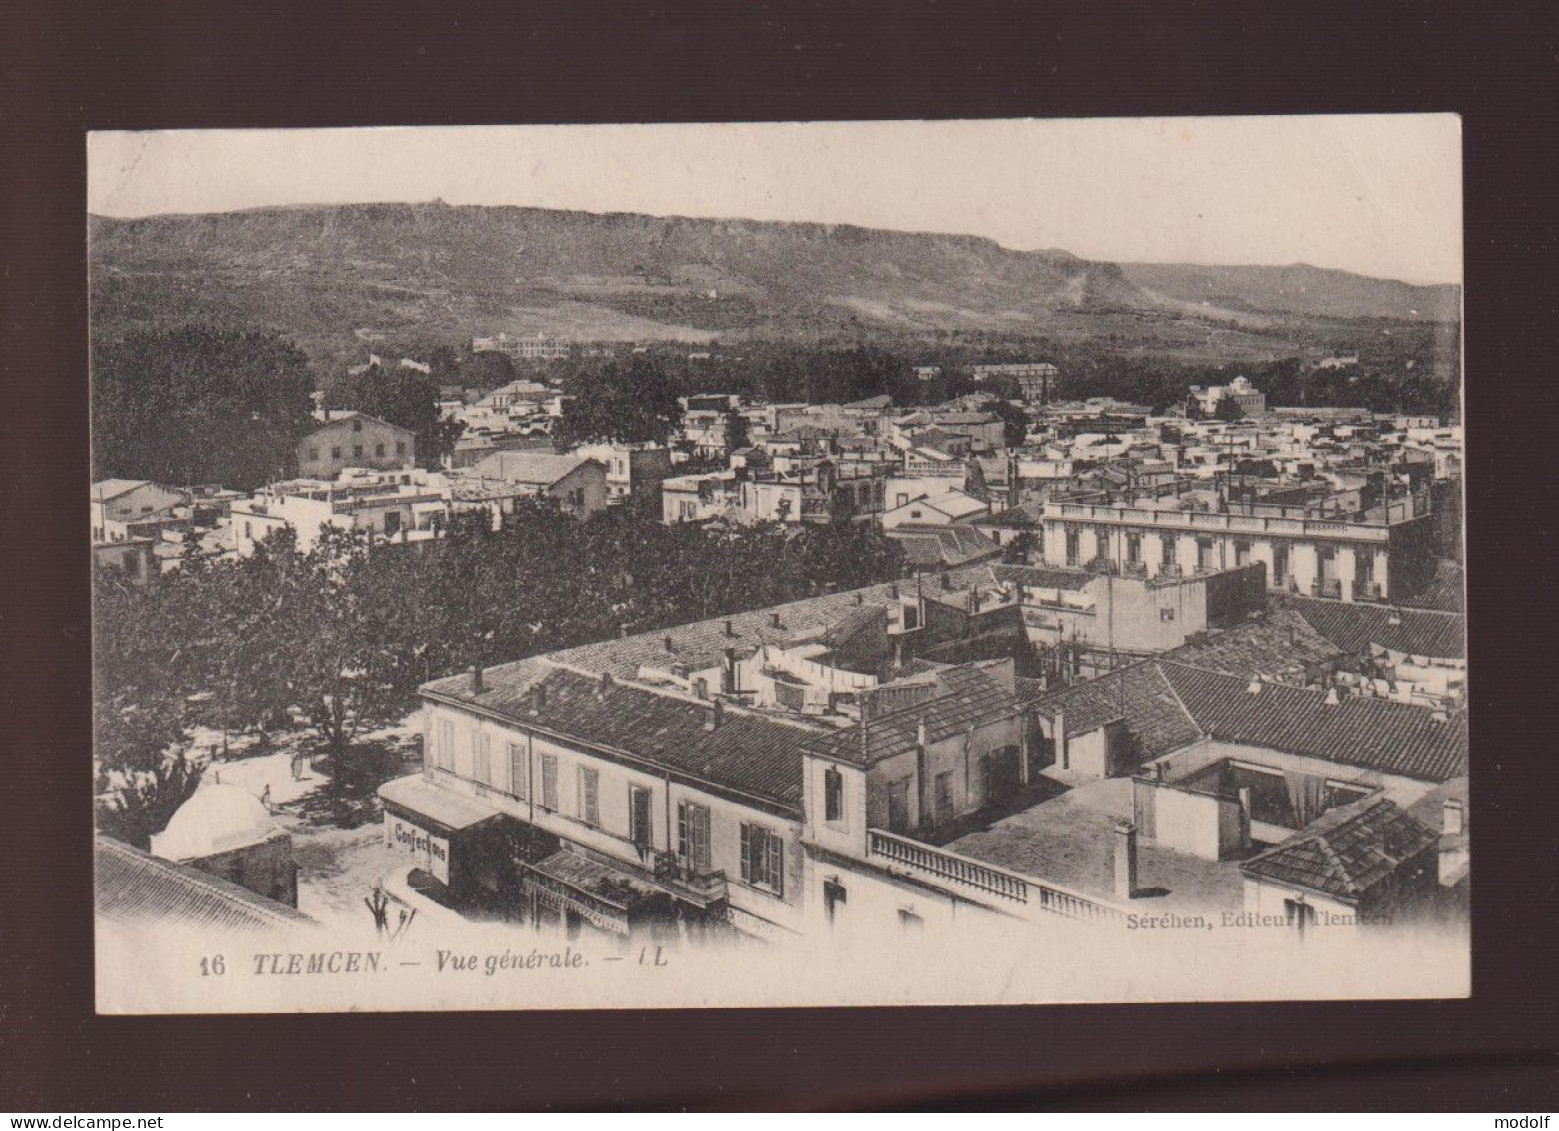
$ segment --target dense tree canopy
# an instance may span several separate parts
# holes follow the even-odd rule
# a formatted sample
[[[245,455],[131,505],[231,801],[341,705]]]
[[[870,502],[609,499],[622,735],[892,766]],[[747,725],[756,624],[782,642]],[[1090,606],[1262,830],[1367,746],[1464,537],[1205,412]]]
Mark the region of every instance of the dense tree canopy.
[[[423,467],[436,468],[458,439],[463,427],[458,421],[443,420],[438,408],[438,386],[435,376],[387,362],[370,366],[364,373],[340,377],[327,391],[326,403],[329,408],[358,410],[414,432],[418,461]]]
[[[235,731],[296,723],[310,727],[333,756],[346,756],[355,738],[412,710],[420,683],[477,664],[501,663],[556,649],[723,615],[899,576],[903,560],[897,544],[871,528],[750,526],[726,530],[659,522],[657,516],[618,507],[582,522],[538,501],[523,507],[496,532],[483,514],[456,515],[443,538],[430,543],[370,546],[363,536],[331,528],[305,553],[286,530],[275,533],[247,560],[194,562],[143,587],[127,585],[112,570],[100,573],[94,610],[98,687],[97,759],[102,790],[120,789],[120,802],[105,811],[104,825],[139,843],[164,823],[197,780],[177,752],[194,721]]]
[[[555,441],[563,448],[603,441],[665,443],[677,424],[681,414],[677,391],[660,365],[638,354],[625,362],[611,362],[597,371],[577,371],[565,382],[564,390],[570,397],[554,430]]]
[[[310,422],[314,381],[305,356],[290,343],[271,333],[229,331],[205,326],[134,331],[122,339],[97,342],[93,348],[92,455],[94,478],[148,479],[178,485],[216,482],[246,490],[279,477],[291,463],[295,441]]]

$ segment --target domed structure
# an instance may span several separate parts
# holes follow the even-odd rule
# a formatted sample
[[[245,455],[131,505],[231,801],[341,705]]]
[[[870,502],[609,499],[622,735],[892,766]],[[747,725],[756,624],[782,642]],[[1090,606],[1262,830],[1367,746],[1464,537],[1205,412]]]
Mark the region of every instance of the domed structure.
[[[164,831],[151,837],[151,854],[173,861],[187,862],[260,844],[281,832],[264,805],[248,791],[236,785],[209,782],[199,787],[193,796],[177,810]]]

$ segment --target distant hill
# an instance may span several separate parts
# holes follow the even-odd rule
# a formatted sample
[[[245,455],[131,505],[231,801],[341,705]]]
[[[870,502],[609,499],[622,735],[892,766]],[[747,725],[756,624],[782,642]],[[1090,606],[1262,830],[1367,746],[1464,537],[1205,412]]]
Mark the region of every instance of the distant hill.
[[[1115,264],[1085,260],[1064,251],[1012,251],[984,238],[793,223],[699,219],[432,203],[313,206],[123,220],[93,217],[89,224],[92,314],[99,334],[146,322],[195,319],[273,327],[293,337],[317,358],[354,355],[377,336],[458,339],[501,332],[574,338],[695,341],[760,337],[968,333],[1107,340],[1121,348],[1226,359],[1273,357],[1323,348],[1358,331],[1348,320],[1382,318],[1413,322],[1456,318],[1455,288],[1422,288],[1310,268],[1214,268]]]
[[[1459,322],[1460,288],[1454,285],[1417,285],[1298,264],[1286,266],[1204,266],[1177,264],[1123,264],[1125,278],[1151,295],[1224,309],[1236,309],[1319,318],[1351,319],[1384,318],[1413,322]]]

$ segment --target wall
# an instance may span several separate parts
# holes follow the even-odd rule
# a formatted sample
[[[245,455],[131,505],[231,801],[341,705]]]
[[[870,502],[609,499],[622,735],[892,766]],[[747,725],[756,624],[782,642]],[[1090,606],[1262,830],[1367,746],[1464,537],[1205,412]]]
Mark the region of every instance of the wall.
[[[299,475],[306,478],[333,479],[346,467],[360,467],[384,470],[410,467],[415,465],[415,442],[412,434],[379,421],[359,417],[326,424],[300,441],[295,451]]]
[[[538,736],[531,737],[519,724],[507,724],[441,704],[424,703],[426,774],[434,784],[483,797],[502,811],[560,837],[602,852],[636,868],[650,865],[630,840],[629,786],[638,786],[651,792],[651,849],[677,851],[677,806],[681,800],[705,806],[710,810],[710,870],[725,872],[731,905],[791,930],[798,929],[803,896],[800,818],[745,804],[690,783],[668,779],[650,769],[630,766]],[[765,827],[786,838],[783,897],[746,883],[740,877],[740,825],[745,822]],[[599,826],[593,827],[580,819],[580,766],[597,770]],[[462,789],[462,784],[475,782],[473,739],[479,734],[489,736],[492,779],[484,789]],[[541,755],[557,757],[557,811],[541,805]],[[523,800],[510,777],[509,743],[519,744],[531,769],[532,783],[521,783]],[[438,723],[453,723],[453,747],[443,750]]]
[[[202,858],[185,861],[187,865],[228,880],[266,897],[293,907],[297,906],[297,868],[292,855],[291,837],[283,833],[256,844]]]
[[[968,938],[968,931],[988,932],[1017,922],[1005,915],[922,883],[892,875],[862,863],[809,846],[806,856],[805,932],[829,940],[830,950],[890,947],[894,941],[919,935],[930,940]],[[829,914],[823,890],[829,880],[844,888],[845,900]]]

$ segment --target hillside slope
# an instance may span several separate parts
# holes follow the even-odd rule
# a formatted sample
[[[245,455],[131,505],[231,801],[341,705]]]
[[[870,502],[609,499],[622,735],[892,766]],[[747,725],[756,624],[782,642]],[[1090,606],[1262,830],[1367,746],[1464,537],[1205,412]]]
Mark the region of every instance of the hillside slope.
[[[318,357],[345,356],[375,334],[435,336],[451,340],[501,331],[575,338],[700,341],[725,338],[878,334],[924,336],[942,332],[1108,339],[1122,346],[1232,357],[1277,355],[1332,337],[1325,320],[1384,317],[1415,321],[1443,314],[1445,303],[1414,302],[1415,287],[1329,272],[1301,286],[1267,277],[1261,269],[1152,268],[1087,261],[1063,251],[1012,251],[984,238],[805,224],[675,218],[433,203],[296,207],[125,220],[92,217],[89,227],[92,313],[96,333],[175,318],[278,328]]]

